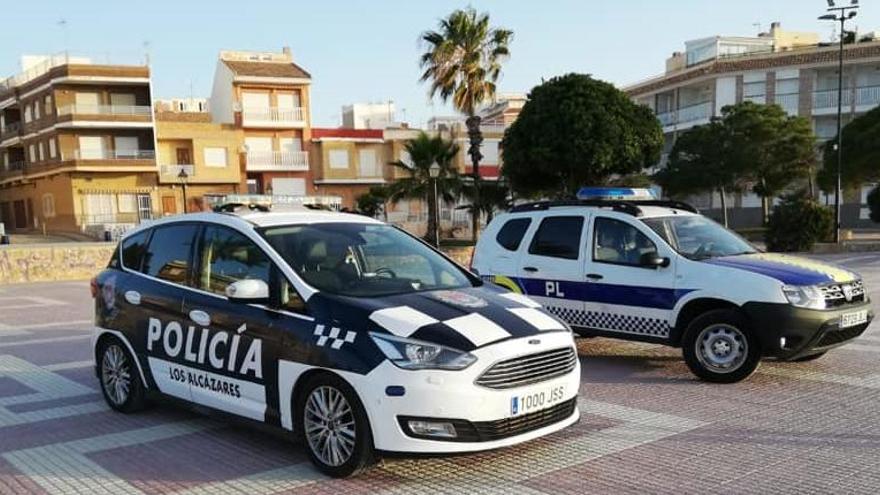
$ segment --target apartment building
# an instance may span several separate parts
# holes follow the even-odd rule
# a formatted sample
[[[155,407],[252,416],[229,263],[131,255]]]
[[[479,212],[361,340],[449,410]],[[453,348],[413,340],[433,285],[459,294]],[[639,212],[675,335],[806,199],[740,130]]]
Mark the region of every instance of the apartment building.
[[[310,158],[314,179],[314,195],[340,196],[342,208],[354,209],[359,196],[369,191],[370,187],[385,184],[392,180],[391,147],[385,142],[383,129],[321,128],[313,128]]]
[[[655,110],[666,137],[666,145],[659,167],[663,166],[678,135],[694,126],[707,123],[712,116],[718,116],[724,106],[745,101],[779,105],[792,115],[799,115],[810,119],[820,144],[836,135],[836,117],[838,98],[838,45],[834,43],[820,43],[818,34],[784,31],[779,23],[774,23],[769,32],[753,37],[712,37],[687,42],[685,52],[674,53],[666,62],[666,73],[622,88],[636,101]],[[872,35],[857,36],[857,42],[845,45],[844,54],[843,89],[844,124],[880,104],[880,41]],[[750,192],[729,198],[728,203],[734,206],[730,216],[734,226],[760,226],[761,218],[760,199]],[[842,221],[845,227],[867,225],[867,213],[864,207],[866,191],[871,187],[865,184],[862,190],[845,191]],[[714,214],[719,214],[720,199],[716,194],[693,198],[698,206]]]
[[[309,95],[311,75],[294,62],[289,47],[281,52],[222,51],[217,62],[209,108],[214,123],[231,125],[243,132],[241,151],[244,160],[248,192],[254,193],[299,196],[306,195],[314,186],[309,164],[309,146],[312,138],[311,133]]]
[[[157,187],[154,128],[150,102],[150,70],[144,63],[98,63],[87,57],[75,57],[65,54],[50,56],[26,56],[22,58],[22,72],[0,82],[0,219],[9,231],[44,230],[94,233],[123,228],[153,217],[157,212]]]

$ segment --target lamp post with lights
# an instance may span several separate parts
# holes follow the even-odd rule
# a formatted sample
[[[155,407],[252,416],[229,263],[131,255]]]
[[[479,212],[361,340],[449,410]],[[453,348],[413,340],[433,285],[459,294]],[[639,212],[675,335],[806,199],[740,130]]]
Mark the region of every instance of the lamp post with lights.
[[[434,246],[439,248],[439,207],[438,180],[441,170],[440,165],[435,161],[429,168],[429,175],[432,181],[433,191],[433,197],[432,199],[435,212],[432,236],[434,241]]]
[[[834,243],[841,243],[841,204],[842,186],[841,175],[843,155],[842,136],[842,111],[844,46],[846,34],[845,22],[855,17],[859,6],[859,0],[851,0],[850,4],[845,6],[837,6],[834,0],[827,0],[829,13],[821,16],[817,19],[840,22],[838,70],[837,130],[836,144],[837,158],[835,196],[835,218]]]
[[[185,168],[181,166],[179,172],[177,176],[180,181],[182,185],[183,205],[183,213],[186,214],[187,212],[187,181],[189,176]]]

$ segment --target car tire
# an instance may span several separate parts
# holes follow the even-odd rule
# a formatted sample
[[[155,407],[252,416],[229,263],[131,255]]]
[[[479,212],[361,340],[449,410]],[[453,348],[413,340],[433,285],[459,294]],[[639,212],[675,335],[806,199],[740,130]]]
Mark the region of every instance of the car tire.
[[[693,374],[705,381],[717,383],[732,383],[740,381],[752,374],[759,366],[762,352],[759,340],[755,337],[748,319],[738,311],[731,309],[720,309],[707,312],[695,318],[687,327],[682,344],[684,360]]]
[[[133,357],[123,342],[115,337],[106,337],[101,343],[96,354],[99,380],[104,399],[111,408],[121,413],[133,413],[144,409],[146,404],[144,384],[137,365]]]
[[[295,408],[300,441],[314,464],[324,474],[337,478],[343,478],[357,475],[373,463],[374,453],[372,434],[369,421],[364,408],[353,388],[341,378],[331,373],[321,373],[308,378],[297,398]],[[337,404],[332,408],[322,407],[328,402]]]
[[[791,360],[791,362],[807,362],[816,360],[822,357],[826,354],[827,351],[823,351],[823,352],[801,357]]]

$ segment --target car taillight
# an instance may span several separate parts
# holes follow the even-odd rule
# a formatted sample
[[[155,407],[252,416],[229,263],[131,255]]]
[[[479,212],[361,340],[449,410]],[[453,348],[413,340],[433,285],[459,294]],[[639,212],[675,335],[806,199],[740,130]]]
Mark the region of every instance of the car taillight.
[[[90,281],[90,285],[91,297],[96,298],[98,294],[98,286],[97,277],[93,277]]]

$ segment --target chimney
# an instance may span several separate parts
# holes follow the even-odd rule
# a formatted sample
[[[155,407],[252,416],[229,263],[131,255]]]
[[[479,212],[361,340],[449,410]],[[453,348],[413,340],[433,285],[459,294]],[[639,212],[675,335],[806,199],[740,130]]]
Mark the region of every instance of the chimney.
[[[282,52],[291,62],[292,60],[292,52],[290,47],[289,46],[286,46],[282,47]]]

